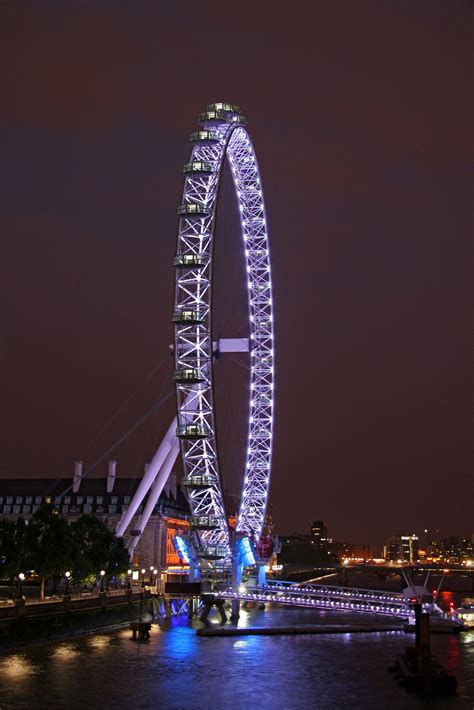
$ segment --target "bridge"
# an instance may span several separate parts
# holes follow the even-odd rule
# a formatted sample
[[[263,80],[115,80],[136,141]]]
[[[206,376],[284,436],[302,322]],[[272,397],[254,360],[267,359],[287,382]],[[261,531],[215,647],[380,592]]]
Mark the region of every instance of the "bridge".
[[[243,585],[237,589],[231,586],[215,593],[216,598],[261,604],[268,603],[305,608],[361,612],[382,615],[396,616],[406,618],[410,615],[409,599],[400,593],[385,592],[378,590],[369,590],[320,584],[302,585],[297,585],[291,582],[277,581],[267,581],[264,586],[247,586]]]

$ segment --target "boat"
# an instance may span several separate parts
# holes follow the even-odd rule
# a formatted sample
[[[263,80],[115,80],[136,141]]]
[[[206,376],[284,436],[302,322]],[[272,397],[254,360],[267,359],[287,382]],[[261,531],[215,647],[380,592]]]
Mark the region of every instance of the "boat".
[[[463,624],[465,628],[474,628],[474,604],[470,603],[464,603],[459,607],[453,610],[453,618],[460,620]]]
[[[463,621],[448,615],[442,613],[430,614],[430,633],[459,633],[467,628]],[[416,633],[416,626],[414,620],[410,617],[407,623],[404,624],[403,628],[406,633]]]

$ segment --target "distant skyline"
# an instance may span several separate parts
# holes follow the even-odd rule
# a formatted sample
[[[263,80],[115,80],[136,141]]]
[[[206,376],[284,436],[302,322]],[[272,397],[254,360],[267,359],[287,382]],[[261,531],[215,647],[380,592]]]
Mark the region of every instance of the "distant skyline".
[[[320,516],[336,539],[379,545],[393,532],[438,527],[458,536],[473,531],[471,315],[472,311],[471,186],[470,11],[469,2],[351,2],[249,2],[175,2],[101,3],[15,0],[0,7],[2,182],[0,192],[0,223],[2,231],[0,365],[1,390],[0,477],[72,477],[74,459],[83,458],[86,470],[171,389],[171,318],[178,205],[182,186],[181,168],[191,151],[188,140],[198,113],[213,100],[235,101],[247,115],[263,178],[272,249],[276,344],[275,439],[270,511],[279,531],[302,531]],[[241,249],[232,226],[232,197],[228,196],[216,253],[221,260],[216,325],[227,338],[230,319],[246,321],[241,302]],[[109,457],[118,459],[118,476],[140,476],[175,412],[173,395]],[[230,496],[240,473],[229,430],[239,442],[244,434],[231,418],[242,409],[245,371],[223,363],[220,409]],[[107,458],[91,475],[106,475]]]

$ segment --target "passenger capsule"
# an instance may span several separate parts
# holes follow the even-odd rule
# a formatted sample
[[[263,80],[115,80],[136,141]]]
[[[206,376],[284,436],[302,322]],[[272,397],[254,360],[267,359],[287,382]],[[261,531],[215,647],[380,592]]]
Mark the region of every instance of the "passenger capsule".
[[[172,319],[173,323],[177,324],[186,325],[193,325],[200,324],[204,322],[204,315],[200,311],[192,309],[175,309]]]
[[[176,434],[177,438],[195,440],[210,438],[212,436],[212,432],[208,427],[201,424],[185,424],[177,427]]]
[[[204,145],[214,145],[220,142],[221,136],[217,131],[201,130],[192,133],[190,137],[190,142],[197,143]]]
[[[183,172],[187,175],[211,175],[214,171],[212,163],[205,161],[193,161],[186,163],[183,167]]]
[[[197,203],[187,203],[180,205],[177,209],[177,213],[179,216],[192,217],[203,217],[211,214],[211,210],[204,205]]]
[[[183,384],[196,384],[201,383],[206,381],[206,377],[202,371],[196,368],[181,368],[174,371],[173,378],[176,383]]]
[[[197,269],[205,267],[209,261],[209,255],[202,253],[195,254],[194,252],[190,254],[179,254],[174,258],[173,263],[175,268],[192,269]]]

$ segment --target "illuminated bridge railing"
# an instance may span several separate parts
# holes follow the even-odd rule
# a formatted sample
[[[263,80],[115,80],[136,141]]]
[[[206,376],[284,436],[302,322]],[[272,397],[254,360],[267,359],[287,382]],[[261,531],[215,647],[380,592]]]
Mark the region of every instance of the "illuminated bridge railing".
[[[275,581],[267,581],[265,588],[274,589],[278,589],[315,594],[328,594],[332,596],[339,595],[345,597],[349,596],[362,600],[379,600],[385,603],[406,603],[406,600],[401,593],[340,586],[310,583],[312,584],[296,584],[293,582]]]
[[[218,597],[226,599],[238,599],[242,601],[250,601],[258,603],[271,603],[308,608],[372,613],[370,614],[397,616],[406,618],[412,614],[406,601],[401,594],[381,592],[377,590],[367,590],[342,587],[334,587],[326,585],[311,585],[301,586],[286,582],[269,582],[263,587],[247,587],[237,591],[231,587],[227,588],[216,593]]]

